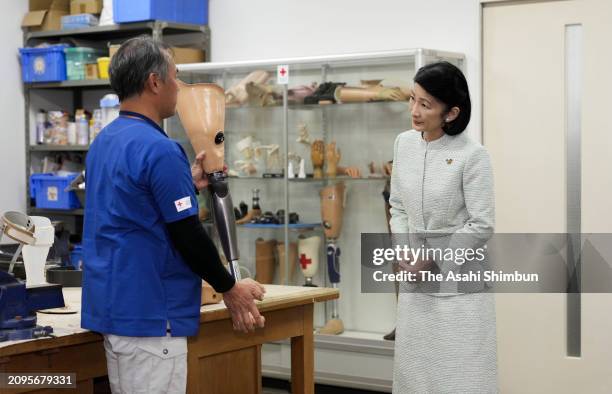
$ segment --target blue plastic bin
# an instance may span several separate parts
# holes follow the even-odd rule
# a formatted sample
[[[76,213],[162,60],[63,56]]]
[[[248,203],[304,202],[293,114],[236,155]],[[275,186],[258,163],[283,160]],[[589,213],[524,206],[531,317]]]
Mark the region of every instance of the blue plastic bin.
[[[62,81],[66,80],[66,65],[64,49],[68,46],[61,44],[40,48],[20,48],[22,71],[22,76],[23,82],[49,82]]]
[[[83,263],[83,254],[82,245],[75,245],[75,246],[73,250],[70,255],[71,264],[75,269],[80,270],[82,269]]]
[[[63,210],[68,210],[77,209],[82,207],[75,192],[73,191],[65,191],[75,177],[79,175],[75,173],[65,176],[59,176],[52,174],[32,174],[30,178],[31,197],[35,199],[36,208]]]
[[[208,25],[208,0],[113,0],[113,18],[115,23],[124,23],[156,20],[197,25]]]
[[[75,15],[70,15],[62,16],[61,19],[62,30],[78,29],[85,28],[98,25],[99,21],[97,17],[91,14],[77,14]]]

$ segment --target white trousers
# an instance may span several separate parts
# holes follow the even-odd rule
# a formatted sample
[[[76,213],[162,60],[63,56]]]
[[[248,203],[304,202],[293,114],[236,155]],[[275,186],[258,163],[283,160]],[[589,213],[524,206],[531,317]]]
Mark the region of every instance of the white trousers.
[[[161,393],[182,394],[186,392],[187,369],[187,341],[185,337],[130,337],[110,335],[104,335],[104,345],[106,353],[109,381],[113,394]]]

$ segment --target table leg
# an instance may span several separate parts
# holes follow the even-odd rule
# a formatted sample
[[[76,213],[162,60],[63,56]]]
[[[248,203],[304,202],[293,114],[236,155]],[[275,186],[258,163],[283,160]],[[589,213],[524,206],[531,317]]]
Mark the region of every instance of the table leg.
[[[291,376],[292,394],[314,394],[314,352],[313,329],[313,304],[308,304],[303,306],[303,336],[291,337]]]

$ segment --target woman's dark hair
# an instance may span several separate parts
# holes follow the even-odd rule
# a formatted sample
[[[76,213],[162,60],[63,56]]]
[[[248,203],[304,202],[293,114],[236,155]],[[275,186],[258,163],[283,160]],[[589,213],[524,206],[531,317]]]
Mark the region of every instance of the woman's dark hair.
[[[164,82],[167,76],[170,56],[169,51],[169,46],[159,41],[148,36],[140,36],[128,40],[122,44],[110,62],[109,71],[111,88],[117,93],[120,101],[142,93],[144,89],[145,83],[151,73],[157,73]]]
[[[444,124],[443,129],[446,134],[451,135],[456,135],[462,133],[469,123],[471,114],[471,102],[467,82],[465,77],[459,68],[448,62],[440,62],[429,64],[420,68],[414,78],[414,82],[418,83],[427,92],[441,102],[446,105],[446,113],[453,107],[458,107],[460,110],[458,117],[454,120]]]

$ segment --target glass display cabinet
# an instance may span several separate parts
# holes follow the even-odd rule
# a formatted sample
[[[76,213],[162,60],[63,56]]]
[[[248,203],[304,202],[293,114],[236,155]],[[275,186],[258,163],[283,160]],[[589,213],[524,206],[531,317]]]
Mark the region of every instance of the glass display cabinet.
[[[240,263],[245,272],[261,281],[275,284],[336,286],[341,290],[338,305],[328,304],[315,309],[315,326],[323,327],[333,318],[341,319],[345,331],[340,335],[315,335],[317,380],[321,382],[373,389],[388,389],[390,385],[393,342],[381,338],[395,326],[395,294],[362,294],[360,274],[360,234],[388,232],[383,194],[389,180],[384,165],[392,160],[394,140],[398,134],[411,128],[408,94],[416,70],[428,63],[445,60],[463,68],[463,54],[423,49],[274,60],[179,65],[179,78],[188,83],[205,82],[218,84],[226,90],[225,157],[229,169],[231,193],[236,207],[243,203],[243,209],[237,216],[247,215],[238,227]],[[263,352],[263,369],[266,376],[287,377],[289,361],[284,343],[267,345]],[[177,116],[166,121],[166,129],[172,138],[182,140],[192,158],[193,154]],[[365,372],[358,358],[374,354],[381,359],[382,370]],[[334,245],[336,270],[328,270],[327,259],[330,244]],[[261,210],[261,216],[252,218],[254,197]]]

